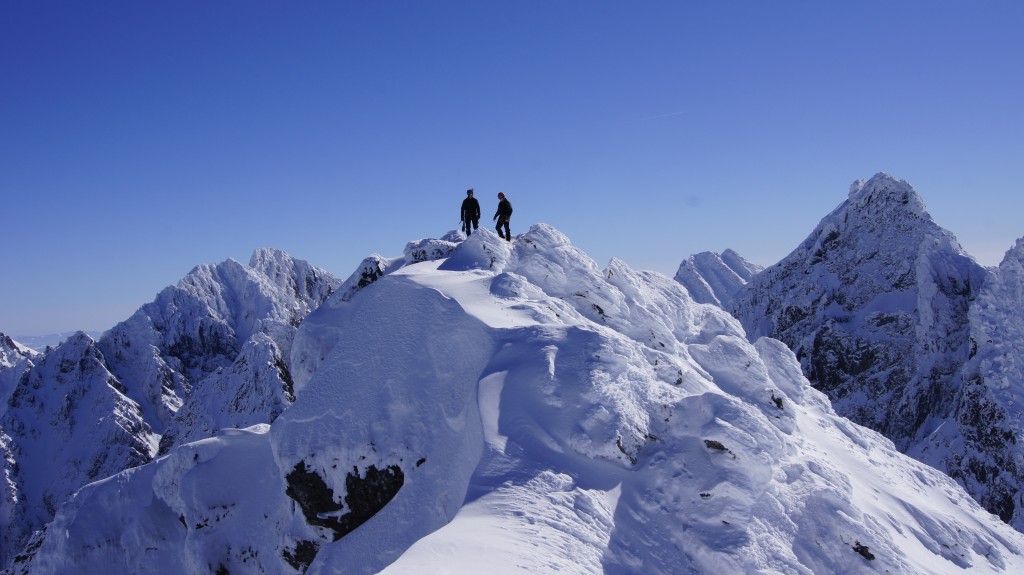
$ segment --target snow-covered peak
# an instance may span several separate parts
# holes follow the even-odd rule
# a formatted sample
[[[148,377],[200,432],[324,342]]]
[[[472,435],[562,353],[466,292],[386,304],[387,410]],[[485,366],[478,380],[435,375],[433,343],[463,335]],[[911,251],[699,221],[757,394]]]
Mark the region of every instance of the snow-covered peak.
[[[871,205],[872,203],[889,208],[898,208],[923,217],[928,217],[926,208],[923,200],[909,182],[894,177],[886,173],[880,172],[868,180],[857,180],[851,185],[848,199],[851,207],[855,209],[861,209]]]
[[[236,339],[244,342],[254,333],[261,331],[265,322],[297,325],[304,312],[308,313],[308,306],[303,306],[304,290],[299,290],[294,268],[290,268],[283,274],[281,268],[271,265],[270,269],[258,269],[243,265],[231,258],[219,264],[205,264],[197,266],[178,282],[175,288],[169,288],[158,296],[158,300],[173,301],[176,306],[189,305],[190,300],[204,307],[210,319],[219,323]],[[207,319],[201,316],[193,318],[183,315],[179,320],[184,320],[184,330],[197,331],[201,322]],[[263,265],[279,263],[275,260],[257,262]]]
[[[342,284],[326,272],[279,250],[257,249],[247,266],[230,259],[218,264],[201,265],[101,337],[98,344],[85,333],[74,334],[43,357],[0,339],[0,358],[24,357],[13,366],[0,367],[0,416],[5,417],[0,432],[5,474],[0,479],[0,522],[7,521],[0,537],[0,559],[9,559],[19,541],[50,519],[64,499],[87,483],[149,460],[160,449],[169,449],[176,441],[202,439],[222,428],[271,422],[295,400],[286,358],[299,322]],[[62,472],[45,475],[37,470],[46,466],[60,468]]]
[[[674,279],[686,287],[691,296],[698,302],[728,307],[733,295],[741,286],[746,284],[756,274],[763,270],[763,267],[749,262],[730,248],[720,254],[715,252],[702,252],[690,256],[680,264]]]
[[[0,510],[0,562],[5,565],[26,541],[29,535],[49,521],[59,505],[81,486],[148,461],[155,441],[136,404],[124,395],[125,388],[107,368],[101,352],[88,334],[77,332],[44,356],[20,378],[7,403],[7,411],[0,416],[0,428],[5,434],[0,440],[3,450]]]
[[[269,277],[274,277],[280,274],[281,270],[286,270],[285,275],[296,266],[296,261],[290,255],[283,251],[275,248],[262,247],[255,249],[250,257],[249,263],[249,267]],[[310,267],[306,262],[302,262],[305,267]]]
[[[956,411],[956,436],[948,430],[931,438],[927,447],[932,452],[943,453],[946,444],[961,445],[946,462],[950,472],[961,478],[987,507],[996,511],[1017,528],[1024,530],[1024,514],[1021,503],[1024,486],[1024,449],[1016,439],[1024,436],[1024,310],[1024,237],[1007,253],[998,267],[990,270],[969,312],[971,355],[958,376],[964,383]]]
[[[360,573],[766,573],[935,573],[965,570],[980,573],[1014,573],[1024,569],[1024,537],[982,510],[950,479],[897,453],[888,440],[834,415],[825,397],[809,388],[792,353],[776,340],[747,341],[739,323],[715,306],[696,303],[676,281],[614,261],[603,271],[551,226],[535,226],[510,244],[483,229],[438,260],[409,261],[345,297],[338,295],[309,315],[296,336],[293,353],[311,361],[295,403],[274,422],[179,446],[154,463],[87,487],[64,507],[17,571],[38,575],[98,569],[114,573],[137,572],[158,564],[165,572]]]
[[[30,360],[38,357],[42,354],[26,346],[21,344],[0,331],[0,370],[13,366],[26,359]]]
[[[820,317],[798,313],[796,308],[830,308],[828,318],[841,319],[857,311],[851,318],[862,321],[874,312],[885,314],[895,312],[920,313],[922,323],[931,324],[937,311],[917,301],[915,292],[946,294],[980,284],[984,271],[960,246],[953,234],[937,225],[928,214],[920,197],[908,183],[880,173],[869,181],[855,183],[848,198],[823,219],[799,247],[778,263],[766,269],[741,290],[746,299],[731,306],[743,320],[751,338],[772,334],[795,324],[821,325]],[[768,299],[756,294],[769,290],[774,300],[784,295],[790,308],[768,305]],[[747,309],[754,300],[761,302],[757,310]],[[803,357],[799,347],[793,347],[799,357]],[[931,285],[950,281],[954,285]]]
[[[753,278],[734,299],[731,308],[752,337],[767,336],[783,340],[799,357],[803,371],[817,388],[828,393],[837,412],[881,432],[909,454],[951,475],[989,510],[1019,529],[1024,525],[1021,503],[1024,490],[1024,467],[1017,439],[1024,434],[1019,358],[1024,350],[1021,311],[1024,307],[1021,241],[997,270],[986,270],[965,253],[952,234],[938,226],[928,215],[918,194],[905,182],[883,174],[854,185],[847,200],[828,216],[793,253]]]
[[[269,248],[256,249],[250,258],[249,267],[266,278],[282,292],[294,294],[296,304],[301,307],[296,312],[303,317],[329,297],[340,284],[331,274],[302,260],[295,259],[283,251]]]
[[[342,282],[325,271],[278,250],[257,249],[247,266],[231,259],[217,264],[198,265],[174,286],[163,289],[154,301],[141,307],[132,317],[116,326],[101,338],[101,346],[114,371],[128,386],[130,395],[140,403],[154,427],[162,430],[201,380],[222,369],[229,369],[248,340],[263,334],[271,338],[284,357],[288,357],[294,332],[305,316],[333,294]]]
[[[916,384],[948,387],[948,377],[968,354],[967,311],[986,271],[964,252],[952,234],[938,226],[927,213],[919,196],[907,182],[881,174],[853,186],[849,198],[823,220],[801,245],[783,260],[754,277],[735,297],[730,309],[742,320],[750,337],[770,336],[783,340],[795,351],[811,381],[831,395],[839,411],[896,439],[909,440],[939,421],[928,416],[937,409],[949,413],[952,400],[939,393],[942,406],[902,402],[904,393],[916,394]],[[887,410],[893,406],[912,411],[896,418]],[[866,397],[890,397],[893,401],[867,402]]]
[[[7,410],[7,400],[25,371],[29,370],[43,355],[28,347],[21,344],[10,337],[0,332],[0,417]]]

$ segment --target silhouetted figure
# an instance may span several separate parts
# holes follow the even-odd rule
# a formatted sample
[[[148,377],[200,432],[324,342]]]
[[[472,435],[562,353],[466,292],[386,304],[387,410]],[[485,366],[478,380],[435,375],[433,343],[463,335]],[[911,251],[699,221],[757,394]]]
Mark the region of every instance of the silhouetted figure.
[[[479,201],[473,196],[474,192],[472,188],[467,191],[467,196],[462,203],[460,214],[460,220],[463,224],[463,229],[468,237],[471,233],[471,229],[478,229],[478,225],[481,213]]]
[[[497,210],[492,220],[497,221],[496,229],[499,236],[511,242],[511,237],[509,221],[513,211],[512,206],[510,202],[503,193],[499,192],[498,195],[499,202]]]

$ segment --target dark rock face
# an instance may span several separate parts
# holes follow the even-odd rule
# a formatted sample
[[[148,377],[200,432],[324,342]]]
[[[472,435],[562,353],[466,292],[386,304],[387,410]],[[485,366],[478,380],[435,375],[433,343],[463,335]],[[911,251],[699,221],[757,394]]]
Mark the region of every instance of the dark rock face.
[[[1019,431],[1014,429],[1006,414],[1004,407],[994,400],[983,380],[976,378],[965,382],[955,416],[965,449],[952,453],[947,463],[948,472],[968,489],[987,510],[999,516],[1004,521],[1016,525],[1019,514],[1018,504],[1024,470],[1020,464],[1020,449],[1017,439]]]
[[[315,558],[320,546],[315,542],[306,540],[297,542],[295,549],[287,549],[283,551],[282,555],[286,562],[298,571],[304,573]]]
[[[404,483],[404,474],[400,467],[393,465],[380,469],[372,465],[367,468],[364,476],[360,476],[359,469],[355,468],[345,476],[346,493],[344,505],[335,501],[334,492],[319,474],[303,461],[298,463],[286,477],[288,487],[285,493],[298,503],[308,523],[331,530],[335,541],[349,533],[368,520],[385,506],[398,492]],[[347,507],[348,512],[338,513]]]

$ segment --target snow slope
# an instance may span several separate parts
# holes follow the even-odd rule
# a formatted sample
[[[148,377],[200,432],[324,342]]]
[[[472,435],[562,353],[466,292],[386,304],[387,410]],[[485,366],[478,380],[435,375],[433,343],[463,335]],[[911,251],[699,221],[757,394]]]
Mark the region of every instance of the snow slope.
[[[175,447],[152,463],[88,486],[70,500],[10,573],[548,573],[1017,573],[1024,570],[1024,537],[984,511],[947,477],[898,453],[889,440],[835,415],[824,396],[810,388],[791,352],[775,339],[748,341],[739,323],[719,308],[696,303],[678,283],[657,274],[635,271],[614,259],[604,271],[553,228],[538,224],[509,244],[483,229],[439,259],[412,250],[357,289],[340,291],[306,319],[292,343],[296,401],[270,425],[262,424]]]

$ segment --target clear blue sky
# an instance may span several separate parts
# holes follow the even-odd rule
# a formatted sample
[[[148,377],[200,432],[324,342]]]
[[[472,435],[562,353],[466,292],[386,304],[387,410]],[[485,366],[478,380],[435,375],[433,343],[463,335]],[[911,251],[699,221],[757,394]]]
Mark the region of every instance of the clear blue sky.
[[[786,255],[845,197],[851,182],[884,171],[913,183],[939,224],[951,230],[981,263],[993,266],[1024,232],[1024,2],[600,1],[302,1],[61,2],[0,0],[0,192],[5,240],[0,288],[0,331],[14,335],[109,329],[198,264],[247,259],[255,247],[276,247],[345,278],[367,254],[400,255],[406,242],[454,229],[465,189],[475,187],[489,224],[500,190],[514,203],[513,234],[539,222],[552,223],[603,265],[612,257],[670,275],[690,253],[731,248],[755,263],[772,264]]]

